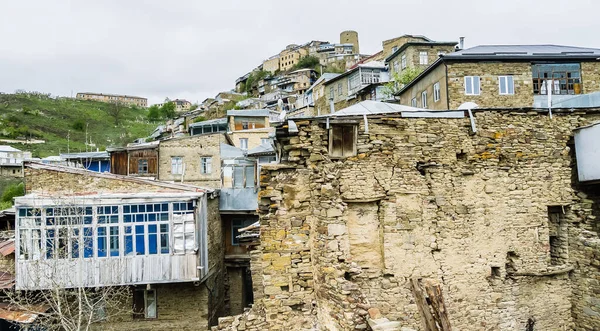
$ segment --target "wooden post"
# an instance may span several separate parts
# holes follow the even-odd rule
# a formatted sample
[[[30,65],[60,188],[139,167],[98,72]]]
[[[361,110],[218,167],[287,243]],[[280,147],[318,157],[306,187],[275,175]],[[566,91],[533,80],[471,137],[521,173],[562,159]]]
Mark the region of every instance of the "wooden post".
[[[451,327],[447,311],[445,306],[441,289],[441,285],[437,282],[433,280],[426,280],[424,283],[425,289],[429,298],[436,322],[441,327],[441,331],[451,331]]]
[[[422,323],[425,331],[439,331],[432,314],[429,308],[429,306],[423,293],[418,280],[415,276],[411,280],[411,287],[421,318]]]

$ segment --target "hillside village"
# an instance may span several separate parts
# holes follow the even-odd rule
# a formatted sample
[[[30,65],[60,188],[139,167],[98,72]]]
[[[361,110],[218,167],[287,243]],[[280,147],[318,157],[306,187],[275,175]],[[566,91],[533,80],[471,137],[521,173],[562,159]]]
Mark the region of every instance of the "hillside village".
[[[404,35],[382,42],[379,53],[362,54],[357,31],[343,31],[335,42],[312,40],[300,45],[289,45],[231,83],[233,87],[195,105],[184,99],[167,100],[155,108],[171,107],[175,114],[146,135],[97,150],[34,158],[26,147],[0,146],[0,175],[24,181],[24,195],[14,197],[13,207],[0,211],[0,281],[5,294],[0,297],[0,329],[139,330],[392,330],[402,331],[499,330],[600,330],[600,189],[600,152],[594,145],[600,137],[600,49],[555,45],[467,45],[463,37],[451,42],[420,35]],[[147,108],[147,98],[94,92],[77,92],[76,99]]]

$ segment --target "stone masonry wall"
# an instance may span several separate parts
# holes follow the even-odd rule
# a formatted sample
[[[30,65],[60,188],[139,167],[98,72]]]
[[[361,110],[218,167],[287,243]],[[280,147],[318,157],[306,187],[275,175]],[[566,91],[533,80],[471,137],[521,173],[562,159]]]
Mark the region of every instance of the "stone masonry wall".
[[[508,108],[513,107],[517,108],[526,107],[531,107],[533,104],[533,85],[531,67],[531,63],[506,63],[484,62],[474,62],[472,63],[451,63],[447,65],[447,74],[449,103],[449,109],[456,109],[464,102],[474,102],[482,108]],[[465,95],[464,76],[480,76],[480,95]],[[499,95],[499,80],[497,76],[512,75],[514,82],[514,95]]]
[[[180,181],[182,175],[171,173],[171,157],[176,156],[183,157],[183,162],[185,165],[184,182],[205,187],[220,188],[221,182],[221,173],[220,144],[225,142],[224,134],[220,133],[177,138],[161,141],[159,149],[159,179],[166,181]],[[208,157],[212,158],[212,166],[211,173],[205,174],[201,173],[201,157]]]
[[[273,330],[293,329],[360,330],[368,328],[365,318],[370,308],[377,308],[385,317],[417,330],[423,330],[410,285],[410,279],[432,279],[440,283],[451,324],[455,330],[558,330],[572,329],[593,330],[600,328],[600,303],[596,300],[600,277],[598,251],[600,244],[595,223],[594,200],[573,187],[572,129],[600,120],[598,113],[556,113],[553,119],[535,112],[482,111],[476,113],[478,133],[472,134],[469,119],[407,118],[371,118],[367,134],[362,120],[358,120],[357,156],[334,161],[328,157],[328,133],[324,123],[297,121],[300,132],[295,137],[280,137],[288,156],[285,165],[263,167],[260,198],[261,244],[252,261],[256,305],[244,315],[223,319],[218,329]],[[558,213],[561,224],[558,228],[550,224],[550,212]],[[566,240],[552,241],[558,230]]]
[[[600,63],[596,62],[582,62],[581,66],[583,86],[583,93],[587,93],[600,92]]]

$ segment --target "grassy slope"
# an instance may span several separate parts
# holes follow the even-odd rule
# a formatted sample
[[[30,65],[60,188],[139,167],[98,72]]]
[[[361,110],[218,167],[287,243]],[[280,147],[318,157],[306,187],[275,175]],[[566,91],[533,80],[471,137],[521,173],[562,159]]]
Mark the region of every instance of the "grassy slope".
[[[137,138],[148,136],[159,124],[146,121],[147,110],[138,108],[124,108],[119,125],[115,125],[115,119],[110,112],[112,105],[105,103],[64,98],[55,99],[27,94],[0,94],[0,138],[10,139],[28,137],[45,140],[45,144],[26,145],[20,144],[9,144],[18,149],[31,151],[34,157],[44,157],[61,153],[66,153],[69,144],[71,153],[85,150],[86,125],[88,135],[100,150],[104,150],[108,146],[121,146],[132,141]],[[70,143],[66,138],[70,134]],[[3,141],[0,145],[7,145]]]

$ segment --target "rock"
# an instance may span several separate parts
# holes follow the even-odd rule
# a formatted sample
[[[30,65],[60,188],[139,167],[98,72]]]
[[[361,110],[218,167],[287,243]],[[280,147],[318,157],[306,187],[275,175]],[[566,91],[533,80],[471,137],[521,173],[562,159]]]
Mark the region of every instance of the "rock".
[[[380,319],[383,317],[380,312],[378,308],[373,307],[373,308],[368,309],[368,312],[371,319]]]

